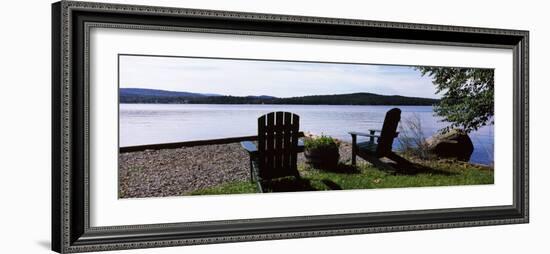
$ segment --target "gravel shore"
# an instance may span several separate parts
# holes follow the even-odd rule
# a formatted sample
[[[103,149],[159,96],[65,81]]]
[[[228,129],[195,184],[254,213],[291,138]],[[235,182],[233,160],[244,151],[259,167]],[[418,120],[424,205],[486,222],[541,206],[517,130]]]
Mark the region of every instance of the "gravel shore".
[[[250,179],[249,156],[239,143],[231,143],[232,144],[211,145],[159,150],[148,150],[139,152],[123,153],[119,155],[119,198],[134,198],[171,196],[184,195],[193,191],[235,181],[241,181]],[[340,143],[340,161],[351,161],[351,145],[347,143]],[[298,157],[298,163],[304,163],[305,159],[302,152]]]

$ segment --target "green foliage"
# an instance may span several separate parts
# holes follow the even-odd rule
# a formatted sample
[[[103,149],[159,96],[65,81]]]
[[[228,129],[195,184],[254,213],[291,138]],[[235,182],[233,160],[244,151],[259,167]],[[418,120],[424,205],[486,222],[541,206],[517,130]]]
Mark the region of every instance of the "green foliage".
[[[305,139],[304,143],[305,149],[315,150],[328,149],[332,149],[336,148],[336,150],[339,146],[339,145],[332,137],[328,136],[321,135],[320,137],[314,137]]]
[[[452,124],[441,131],[446,132],[453,128],[460,128],[464,130],[468,133],[486,125],[494,124],[494,69],[488,69],[461,68],[441,67],[416,67],[422,74],[432,77],[434,86],[436,85],[436,93],[442,94],[442,98],[434,107],[434,112],[438,115],[442,117],[444,121]]]
[[[409,117],[401,119],[401,123],[399,125],[399,133],[398,137],[399,147],[402,153],[410,155],[424,159],[428,159],[432,157],[428,151],[428,147],[425,136],[423,130],[420,116],[414,113]]]

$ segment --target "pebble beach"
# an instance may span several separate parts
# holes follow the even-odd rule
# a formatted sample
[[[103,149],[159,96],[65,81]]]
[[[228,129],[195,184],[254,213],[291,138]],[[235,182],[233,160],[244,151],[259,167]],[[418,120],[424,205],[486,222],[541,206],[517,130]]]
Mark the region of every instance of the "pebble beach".
[[[194,191],[236,181],[250,180],[249,156],[239,143],[226,144],[185,147],[174,149],[150,150],[137,152],[121,153],[119,157],[119,198],[135,198],[177,196],[189,194]],[[351,160],[351,145],[347,143],[340,143],[340,161],[347,161]],[[302,152],[298,156],[298,164],[306,162]]]

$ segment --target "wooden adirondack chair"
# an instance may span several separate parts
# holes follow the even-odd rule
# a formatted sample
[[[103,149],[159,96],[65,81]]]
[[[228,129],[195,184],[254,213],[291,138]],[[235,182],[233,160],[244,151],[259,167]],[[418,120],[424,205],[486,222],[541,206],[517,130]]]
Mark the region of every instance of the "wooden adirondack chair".
[[[251,181],[256,181],[260,192],[264,192],[264,185],[269,183],[273,179],[288,176],[300,177],[297,167],[297,153],[303,151],[303,144],[299,139],[303,134],[299,132],[299,116],[289,112],[272,112],[258,118],[258,136],[257,145],[250,141],[245,141],[241,142],[242,147],[249,152],[250,158]]]
[[[349,132],[352,137],[352,165],[356,166],[356,156],[359,156],[369,162],[378,167],[388,169],[393,169],[389,165],[381,161],[381,158],[385,157],[399,164],[408,163],[408,161],[394,153],[392,149],[393,140],[398,136],[397,128],[400,118],[401,110],[397,108],[393,108],[386,113],[383,125],[382,130],[377,130],[371,129],[368,134],[359,132]],[[365,142],[357,142],[357,136],[362,136],[369,137],[369,140]],[[375,134],[379,131],[379,135]]]

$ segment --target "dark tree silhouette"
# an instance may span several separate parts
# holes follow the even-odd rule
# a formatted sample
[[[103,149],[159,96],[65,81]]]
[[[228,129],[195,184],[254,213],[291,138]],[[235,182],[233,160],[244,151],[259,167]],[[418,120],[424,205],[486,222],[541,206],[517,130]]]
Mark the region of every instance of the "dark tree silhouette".
[[[441,130],[442,132],[446,132],[453,128],[463,128],[467,133],[476,130],[485,125],[494,124],[494,69],[488,69],[462,68],[438,67],[416,67],[423,75],[432,77],[432,81],[436,88],[436,93],[442,94],[440,101],[434,105],[434,109],[435,113],[443,118],[444,121],[451,123],[451,125]]]

